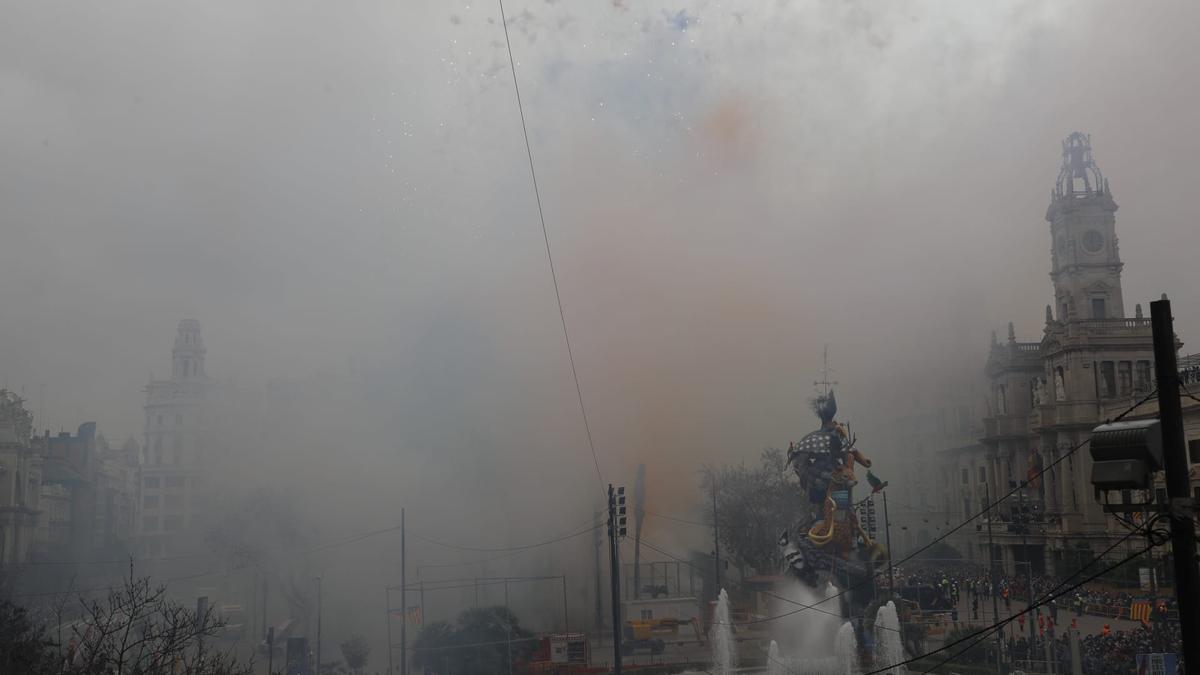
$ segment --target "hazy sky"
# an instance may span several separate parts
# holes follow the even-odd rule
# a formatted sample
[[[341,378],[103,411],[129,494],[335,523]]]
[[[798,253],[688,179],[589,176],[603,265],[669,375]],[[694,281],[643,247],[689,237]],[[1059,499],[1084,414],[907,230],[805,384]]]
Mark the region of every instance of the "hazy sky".
[[[1128,308],[1170,292],[1186,350],[1200,351],[1195,125],[1200,59],[1194,41],[1200,6],[1192,2],[674,2],[509,0],[510,30],[565,312],[605,480],[630,481],[638,459],[650,463],[651,493],[690,500],[700,462],[751,459],[764,445],[784,445],[814,424],[805,404],[828,343],[847,419],[887,414],[899,395],[913,408],[945,379],[982,371],[990,332],[1013,320],[1022,339],[1037,340],[1050,293],[1047,205],[1067,133],[1088,131],[1116,199]],[[583,435],[535,205],[497,5],[487,2],[13,2],[0,2],[0,378],[28,395],[40,426],[66,427],[94,419],[111,438],[141,434],[144,382],[169,373],[169,352],[180,317],[200,319],[209,351],[208,372],[250,390],[283,380],[311,410],[284,419],[320,427],[334,459],[384,456],[413,477],[431,454],[470,461],[472,477],[507,477],[534,493],[511,497],[531,510],[546,496],[596,489],[595,470]],[[886,439],[863,439],[864,449],[886,449]]]

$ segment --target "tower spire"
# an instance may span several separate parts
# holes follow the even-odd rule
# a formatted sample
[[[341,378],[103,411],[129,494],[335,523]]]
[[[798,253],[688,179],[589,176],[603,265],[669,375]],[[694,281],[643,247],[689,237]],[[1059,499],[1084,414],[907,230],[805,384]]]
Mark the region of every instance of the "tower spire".
[[[172,352],[172,379],[205,378],[204,366],[205,350],[201,336],[200,323],[195,319],[182,319],[178,326],[178,332]]]
[[[1055,294],[1054,306],[1060,321],[1116,319],[1125,317],[1121,284],[1121,264],[1115,229],[1115,214],[1117,208],[1108,185],[1093,157],[1090,135],[1074,131],[1062,143],[1062,162],[1045,219],[1050,223],[1052,243],[1051,273]]]

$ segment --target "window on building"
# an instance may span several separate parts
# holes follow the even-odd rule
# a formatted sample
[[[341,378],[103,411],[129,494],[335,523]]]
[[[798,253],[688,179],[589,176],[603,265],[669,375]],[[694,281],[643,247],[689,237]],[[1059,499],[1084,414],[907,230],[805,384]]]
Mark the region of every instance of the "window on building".
[[[1099,393],[1101,398],[1112,398],[1116,396],[1115,366],[1112,361],[1104,361],[1099,364],[1100,368],[1098,373],[1099,379]]]
[[[1117,365],[1117,375],[1119,396],[1126,397],[1131,395],[1133,390],[1132,369],[1132,362],[1128,361],[1120,361]]]
[[[969,483],[969,470],[966,468],[961,468],[961,483],[965,484]]]
[[[653,609],[640,609],[641,620],[649,620],[653,619]]]
[[[1150,391],[1151,384],[1151,362],[1147,360],[1140,360],[1136,362],[1134,387],[1136,393],[1145,393]]]
[[[1103,298],[1094,298],[1091,300],[1092,316],[1093,319],[1102,319],[1107,318],[1106,312],[1105,299]]]
[[[179,510],[183,508],[183,496],[178,494],[166,494],[164,497],[164,505],[166,509]]]
[[[183,518],[179,515],[168,515],[163,518],[163,530],[166,532],[173,532],[182,529],[183,523]]]
[[[165,488],[176,488],[183,487],[185,483],[185,478],[181,476],[169,476],[164,479]]]
[[[1064,321],[1068,320],[1069,316],[1069,304],[1065,302],[1061,304],[1060,316],[1060,320]]]
[[[1155,502],[1161,504],[1167,504],[1167,493],[1165,488],[1155,488]]]
[[[996,387],[996,394],[997,414],[1002,415],[1007,415],[1008,413],[1007,405],[1006,386],[1004,385],[1000,385]]]
[[[968,433],[971,429],[971,412],[969,406],[959,406],[957,409],[958,431],[961,433]]]
[[[987,481],[987,472],[986,467],[981,466],[978,470],[979,482],[983,483]]]
[[[158,529],[158,516],[144,516],[142,522],[142,530],[145,532],[152,532]]]
[[[1192,464],[1200,463],[1200,439],[1196,439],[1188,441],[1189,459]]]
[[[971,501],[970,497],[963,497],[962,504],[963,510],[959,517],[965,519],[971,515]]]
[[[143,480],[143,487],[150,489],[155,489],[159,487],[159,477],[148,477]]]
[[[143,498],[143,509],[157,509],[159,505],[159,495],[145,495]]]

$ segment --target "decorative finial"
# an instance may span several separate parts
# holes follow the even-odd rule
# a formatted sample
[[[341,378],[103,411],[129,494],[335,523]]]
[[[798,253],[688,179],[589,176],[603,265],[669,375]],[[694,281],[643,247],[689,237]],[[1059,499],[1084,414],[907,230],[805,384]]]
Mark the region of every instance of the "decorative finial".
[[[1009,342],[1016,342],[1015,330],[1013,322],[1008,322],[1008,338]]]
[[[818,392],[822,396],[827,396],[830,392],[832,386],[838,384],[838,382],[829,380],[829,376],[833,373],[828,364],[828,346],[823,347],[823,367],[820,373],[822,379],[813,383]]]
[[[1062,142],[1063,162],[1056,184],[1056,193],[1065,196],[1086,197],[1103,191],[1108,192],[1107,182],[1093,159],[1090,136],[1075,131]]]
[[[1053,322],[1053,314],[1052,310],[1051,305],[1047,304],[1045,307],[1045,320],[1047,324]],[[1139,307],[1139,314],[1140,312],[1140,305]]]
[[[1135,316],[1138,320],[1143,318],[1143,312],[1142,305],[1138,302],[1135,306]]]

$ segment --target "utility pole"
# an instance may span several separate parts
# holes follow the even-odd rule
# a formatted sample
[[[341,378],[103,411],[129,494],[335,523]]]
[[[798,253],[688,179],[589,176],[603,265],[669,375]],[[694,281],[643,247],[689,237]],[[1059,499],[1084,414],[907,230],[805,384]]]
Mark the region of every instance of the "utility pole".
[[[881,491],[883,500],[885,527],[885,539],[887,548],[888,562],[889,600],[894,599],[895,597],[894,576],[892,547],[890,537],[890,522],[887,503],[886,490]]]
[[[1027,608],[1033,608],[1034,602],[1034,592],[1032,574],[1032,563],[1028,541],[1028,535],[1030,520],[1026,506],[1026,491],[1029,485],[1028,481],[1023,481],[1019,494],[1019,500],[1021,515],[1020,525],[1022,538],[1022,544],[1026,567],[1028,602]],[[1029,646],[1027,652],[1028,659],[1032,662],[1032,654],[1036,631],[1036,612],[1040,610],[1034,609],[1035,614],[1031,614],[1027,616],[1029,628]]]
[[[599,528],[595,530],[594,542],[595,554],[595,587],[594,591],[595,601],[595,629],[598,635],[603,629],[603,612],[602,583],[601,579],[602,573],[601,560],[602,538]],[[599,511],[595,511],[593,521],[595,523],[599,521],[600,515]]]
[[[712,498],[713,508],[713,522],[715,586],[713,590],[714,594],[714,599],[718,598],[722,586],[719,541],[719,532],[717,502],[717,486],[715,473],[713,476]]]
[[[990,498],[989,482],[984,482],[985,500],[989,506],[987,524],[988,540],[989,576],[989,592],[991,596],[993,611],[993,625],[999,624],[998,596],[998,587],[995,568],[994,542],[993,538],[992,523],[994,512]],[[1003,630],[997,632],[996,643],[997,673],[1003,673]]]
[[[620,598],[620,580],[619,539],[625,532],[624,486],[616,489],[609,483],[608,490],[608,527],[610,550],[610,576],[612,615],[613,655],[613,675],[622,675],[621,635],[622,628]],[[618,513],[618,494],[620,504]]]
[[[321,647],[322,619],[322,576],[318,575],[316,578],[317,592],[317,618],[316,643],[316,663],[315,674],[320,675],[321,667],[321,655],[322,651]]]
[[[564,633],[570,633],[570,624],[568,610],[567,584],[565,575],[561,575],[561,579],[563,595],[564,628]]]
[[[402,616],[400,635],[400,648],[401,658],[400,671],[401,675],[407,675],[407,642],[406,638],[408,613],[406,595],[406,542],[405,519],[405,508],[401,509],[401,573],[400,596]]]
[[[1169,503],[1168,507],[1176,581],[1176,594],[1179,602],[1184,666],[1187,675],[1200,675],[1200,626],[1200,604],[1195,601],[1200,595],[1200,571],[1195,560],[1197,552],[1193,508],[1189,493],[1189,468],[1185,448],[1175,338],[1170,303],[1164,294],[1161,300],[1150,303],[1164,468]]]
[[[504,604],[506,612],[505,620],[506,636],[506,662],[508,675],[512,675],[511,633],[511,610],[509,607],[509,589],[508,578],[505,578],[503,583],[504,589]]]
[[[388,675],[395,675],[395,671],[393,663],[393,646],[391,632],[392,611],[390,597],[391,587],[385,587],[385,601],[387,649],[388,670],[387,671]]]
[[[261,619],[262,623],[262,630],[265,636],[267,632],[268,626],[268,620],[267,616],[268,608],[268,580],[264,572],[263,578],[262,599],[262,615]]]

